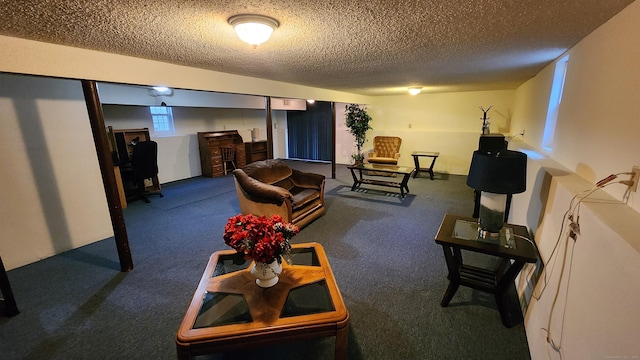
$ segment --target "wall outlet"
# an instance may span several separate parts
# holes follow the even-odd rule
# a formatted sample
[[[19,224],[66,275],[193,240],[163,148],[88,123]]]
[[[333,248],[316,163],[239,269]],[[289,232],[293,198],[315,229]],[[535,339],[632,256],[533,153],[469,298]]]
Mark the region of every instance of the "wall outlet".
[[[638,186],[638,182],[640,179],[640,166],[633,166],[632,170],[633,174],[631,179],[633,182],[630,187],[629,190],[632,192],[636,192]]]

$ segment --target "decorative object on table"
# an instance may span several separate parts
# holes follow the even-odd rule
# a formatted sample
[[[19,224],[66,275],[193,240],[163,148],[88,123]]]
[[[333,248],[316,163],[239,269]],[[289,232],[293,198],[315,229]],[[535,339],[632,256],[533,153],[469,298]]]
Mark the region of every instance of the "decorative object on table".
[[[503,150],[492,152],[476,150],[473,154],[471,165],[467,179],[467,185],[476,190],[481,191],[479,217],[479,235],[484,238],[494,238],[499,236],[504,223],[507,195],[521,193],[526,190],[527,155],[518,151]]]
[[[483,111],[483,117],[480,119],[483,120],[482,130],[482,134],[489,134],[490,132],[490,123],[489,119],[490,119],[487,115],[488,111],[494,106],[492,105],[485,110],[482,106],[478,107]]]
[[[280,216],[275,214],[269,217],[250,214],[244,215],[240,214],[228,219],[223,237],[225,243],[234,249],[246,260],[253,260],[254,264],[251,272],[256,278],[256,283],[262,287],[270,287],[276,284],[279,280],[278,276],[282,270],[282,256],[288,258],[291,247],[289,240],[299,232],[299,227],[287,222]]]
[[[269,263],[259,262],[255,262],[250,271],[252,275],[256,278],[256,284],[262,288],[266,288],[271,287],[278,283],[280,275],[282,271],[282,266],[281,262],[275,260]]]
[[[364,107],[361,107],[357,104],[350,104],[345,106],[346,124],[351,134],[355,137],[357,148],[357,153],[351,156],[356,165],[364,162],[364,154],[362,154],[362,147],[366,140],[366,132],[369,130],[373,130],[369,123],[372,119]]]
[[[259,137],[259,133],[260,129],[258,128],[255,128],[251,129],[251,136],[252,142],[254,142],[258,141]]]

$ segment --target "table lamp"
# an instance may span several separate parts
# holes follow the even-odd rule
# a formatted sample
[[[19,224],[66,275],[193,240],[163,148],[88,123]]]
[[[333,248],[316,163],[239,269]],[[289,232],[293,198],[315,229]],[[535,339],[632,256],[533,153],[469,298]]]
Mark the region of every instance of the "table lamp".
[[[507,194],[523,193],[526,189],[526,175],[527,155],[521,152],[508,150],[490,151],[475,150],[473,154],[472,160],[467,180],[467,185],[474,189],[481,191],[479,217],[479,236],[483,238],[494,238],[499,236],[504,223]]]

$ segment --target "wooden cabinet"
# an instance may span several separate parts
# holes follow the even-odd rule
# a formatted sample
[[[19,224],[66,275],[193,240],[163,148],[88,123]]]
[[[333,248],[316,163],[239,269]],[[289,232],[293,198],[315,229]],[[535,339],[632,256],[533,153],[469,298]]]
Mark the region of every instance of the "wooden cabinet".
[[[268,154],[267,141],[256,141],[250,142],[245,143],[245,147],[247,164],[257,161],[264,160],[268,158]]]
[[[241,137],[236,130],[229,130],[225,131],[199,132],[197,134],[199,147],[202,175],[209,177],[216,177],[225,175],[223,168],[221,146],[234,144],[236,146],[235,163],[237,168],[243,168],[247,163],[247,159],[245,151],[245,146]]]

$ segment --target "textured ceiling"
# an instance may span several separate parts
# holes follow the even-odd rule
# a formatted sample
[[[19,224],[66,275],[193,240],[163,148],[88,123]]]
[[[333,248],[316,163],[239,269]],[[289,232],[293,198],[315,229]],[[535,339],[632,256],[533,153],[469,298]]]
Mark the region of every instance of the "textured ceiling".
[[[633,1],[629,0],[416,0],[319,1],[315,0],[185,0],[181,1],[133,0],[0,0],[0,34],[242,75],[368,95],[403,94],[409,86],[423,86],[426,91],[458,91],[514,88],[533,76],[545,66]],[[255,49],[240,41],[226,21],[230,16],[245,13],[268,15],[279,20],[280,26],[269,41]]]

